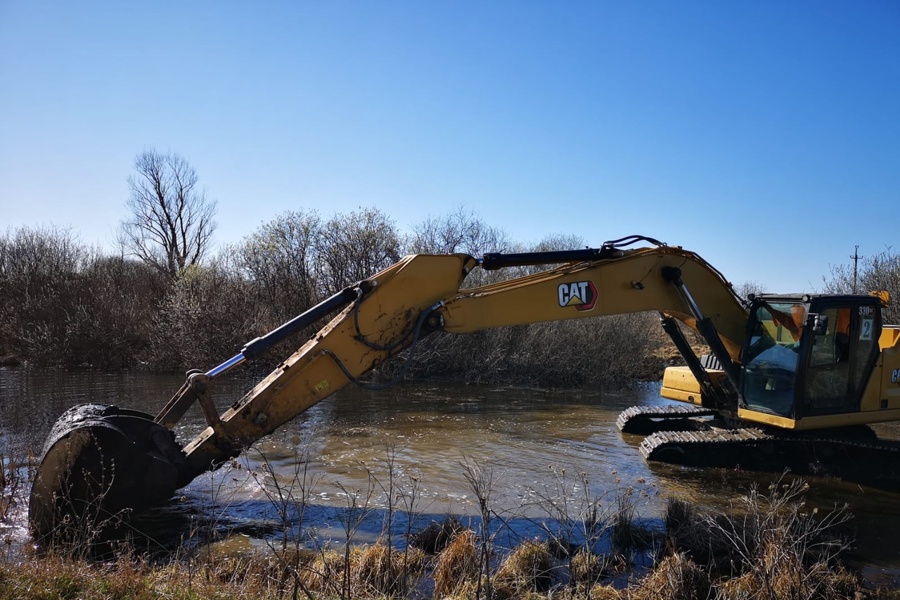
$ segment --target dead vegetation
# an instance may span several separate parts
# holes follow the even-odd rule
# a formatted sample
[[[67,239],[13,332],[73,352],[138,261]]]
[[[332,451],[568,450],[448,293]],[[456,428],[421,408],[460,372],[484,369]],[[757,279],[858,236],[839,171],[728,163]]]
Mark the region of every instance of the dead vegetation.
[[[424,552],[430,554],[436,554],[442,551],[450,542],[456,534],[461,532],[466,528],[456,516],[450,515],[441,522],[433,521],[421,531],[411,534],[409,540],[409,544],[414,547],[420,549]]]
[[[27,476],[23,477],[23,470],[27,470],[27,466],[30,461],[22,465],[18,459],[12,454],[8,456],[0,450],[0,521],[5,521],[9,518],[17,496],[23,483],[23,479],[27,480]]]
[[[299,468],[289,481],[276,482],[270,470],[254,475],[283,521],[276,530],[291,533],[239,554],[217,551],[215,544],[178,550],[167,558],[151,560],[124,546],[113,559],[93,560],[82,552],[30,554],[26,560],[0,559],[0,600],[57,598],[98,599],[168,599],[229,598],[255,600],[265,598],[347,599],[430,598],[449,600],[757,600],[900,600],[900,590],[866,590],[860,577],[841,562],[841,555],[851,545],[846,526],[851,516],[843,505],[826,512],[805,507],[806,484],[799,480],[778,479],[767,490],[751,489],[724,512],[708,512],[680,499],[670,499],[661,525],[652,526],[638,515],[631,490],[615,490],[605,499],[587,493],[587,474],[569,475],[562,468],[540,498],[546,513],[542,539],[525,539],[511,548],[500,548],[494,534],[504,521],[492,508],[493,473],[470,459],[462,465],[482,512],[467,525],[455,515],[405,534],[406,544],[387,534],[373,544],[353,544],[354,528],[371,513],[373,489],[402,499],[410,490],[399,472],[389,474],[397,481],[383,481],[347,497],[346,543],[339,546],[301,544],[304,510],[318,483]],[[401,502],[408,514],[414,513],[415,501]],[[6,487],[17,485],[7,468]]]
[[[453,597],[469,589],[478,573],[478,555],[476,547],[476,537],[474,532],[470,530],[464,530],[454,536],[447,547],[441,552],[436,561],[433,575],[435,584],[435,597]]]
[[[77,598],[86,600],[119,598],[192,600],[198,598],[260,599],[265,598],[413,598],[430,597],[451,600],[495,599],[626,600],[748,600],[755,599],[888,600],[900,598],[900,590],[864,590],[858,577],[840,564],[817,557],[797,555],[798,533],[810,530],[790,523],[787,530],[755,530],[754,554],[731,575],[720,574],[721,565],[698,563],[676,538],[685,534],[684,528],[660,531],[660,558],[652,568],[623,587],[620,579],[604,579],[606,557],[580,550],[572,559],[570,570],[562,569],[548,542],[530,539],[513,548],[491,571],[492,586],[479,586],[479,553],[477,532],[467,528],[455,531],[445,548],[433,556],[417,549],[408,553],[379,544],[355,547],[347,554],[337,551],[306,551],[296,561],[302,585],[294,587],[285,584],[284,562],[265,552],[241,557],[209,555],[199,566],[176,560],[160,566],[132,556],[101,563],[50,556],[0,564],[0,599]],[[705,536],[714,541],[722,530],[745,523],[745,517],[728,516],[733,525],[699,512],[691,514],[696,530],[691,543]],[[406,581],[426,582],[400,593]],[[342,587],[343,573],[350,573],[349,588]]]

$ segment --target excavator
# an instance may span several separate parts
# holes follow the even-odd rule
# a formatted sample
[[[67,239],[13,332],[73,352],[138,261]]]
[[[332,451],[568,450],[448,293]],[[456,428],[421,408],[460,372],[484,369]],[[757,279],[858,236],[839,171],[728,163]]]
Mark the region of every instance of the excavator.
[[[47,440],[29,498],[29,524],[36,542],[64,537],[66,528],[86,520],[105,523],[165,502],[200,474],[219,468],[260,439],[335,392],[401,352],[411,361],[422,338],[440,332],[460,334],[504,326],[647,311],[656,312],[685,364],[666,368],[660,395],[675,402],[665,407],[633,407],[620,414],[617,425],[626,434],[644,434],[639,451],[648,460],[746,469],[789,468],[801,473],[826,474],[900,491],[900,442],[878,439],[866,425],[900,420],[900,327],[881,323],[888,295],[764,295],[742,300],[724,276],[694,252],[641,236],[628,236],[591,248],[547,252],[430,255],[410,255],[369,278],[344,289],[267,334],[248,342],[236,355],[208,371],[189,371],[185,382],[156,416],[111,405],[89,404],[72,407],[56,421]],[[215,379],[328,317],[332,319],[241,398],[220,414],[212,398]],[[175,436],[175,424],[196,404],[208,427],[184,444]],[[463,287],[467,276],[474,270],[512,270],[516,276],[476,287]],[[697,356],[697,335],[710,354]]]

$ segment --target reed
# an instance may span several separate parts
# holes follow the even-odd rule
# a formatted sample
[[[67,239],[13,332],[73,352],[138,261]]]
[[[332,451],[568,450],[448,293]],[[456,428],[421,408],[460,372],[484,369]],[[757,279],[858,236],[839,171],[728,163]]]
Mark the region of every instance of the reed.
[[[425,565],[425,554],[421,551],[414,551],[406,552],[392,548],[382,543],[377,543],[363,549],[354,568],[354,577],[355,587],[361,588],[363,595],[370,596],[401,597],[409,591],[409,582],[418,579],[424,571]]]
[[[643,579],[638,587],[631,595],[631,600],[707,600],[711,593],[711,583],[709,573],[681,554],[675,554],[666,557]]]
[[[8,456],[4,453],[0,451],[0,522],[8,522],[18,494],[20,487],[23,483],[21,473],[21,466],[18,458],[11,454]]]
[[[539,592],[543,593],[549,591],[553,582],[553,574],[555,567],[553,557],[550,552],[548,543],[528,540],[515,547],[504,559],[495,576],[493,588],[496,598],[501,600],[521,598],[531,593]]]
[[[434,587],[434,594],[437,598],[456,595],[462,590],[471,586],[480,574],[479,565],[479,556],[476,546],[476,537],[474,532],[470,530],[464,530],[453,537],[448,545],[439,555],[433,571]]]

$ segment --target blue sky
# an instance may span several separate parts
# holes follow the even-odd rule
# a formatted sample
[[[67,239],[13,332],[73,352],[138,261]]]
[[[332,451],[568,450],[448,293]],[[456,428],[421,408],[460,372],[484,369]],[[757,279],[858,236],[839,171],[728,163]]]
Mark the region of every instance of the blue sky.
[[[0,228],[44,225],[71,226],[84,242],[111,246],[125,207],[134,155],[147,148],[179,153],[196,168],[209,197],[218,200],[218,244],[232,243],[287,210],[318,210],[324,217],[376,205],[403,230],[463,206],[524,244],[555,234],[578,234],[591,246],[626,235],[643,234],[699,252],[736,284],[754,280],[773,291],[815,290],[832,265],[848,263],[856,244],[866,256],[896,245],[900,204],[900,1],[620,2],[543,1],[489,2],[43,2],[0,0]]]

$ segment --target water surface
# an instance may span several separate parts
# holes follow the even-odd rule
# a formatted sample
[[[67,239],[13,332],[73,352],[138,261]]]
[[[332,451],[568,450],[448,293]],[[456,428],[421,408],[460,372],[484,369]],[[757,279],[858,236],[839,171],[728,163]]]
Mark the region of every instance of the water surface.
[[[573,517],[588,502],[597,501],[611,513],[623,497],[635,505],[639,516],[657,526],[670,496],[725,511],[754,484],[767,488],[776,476],[711,469],[693,469],[643,461],[638,451],[640,437],[621,434],[614,425],[618,412],[632,405],[667,403],[658,396],[658,385],[646,385],[630,391],[562,392],[449,384],[405,383],[385,391],[369,392],[351,386],[330,397],[258,443],[232,465],[196,479],[156,516],[175,537],[190,537],[200,528],[237,531],[256,539],[282,536],[284,513],[294,525],[302,515],[279,512],[288,503],[295,509],[301,502],[278,502],[291,492],[295,501],[303,493],[302,529],[289,531],[292,536],[314,533],[321,539],[344,539],[350,527],[356,541],[371,541],[384,532],[386,516],[393,516],[392,537],[401,544],[404,534],[451,514],[476,520],[481,510],[473,479],[480,487],[510,543],[540,534],[543,521],[560,515],[562,503]],[[155,414],[181,385],[182,377],[139,374],[0,368],[0,440],[4,456],[22,456],[29,448],[38,453],[56,417],[72,405],[87,402],[116,404]],[[866,576],[874,582],[900,578],[900,496],[834,481],[811,479],[807,503],[826,509],[847,502],[855,517],[858,559],[864,563]],[[223,410],[250,389],[257,379],[246,375],[216,379],[212,394]],[[176,429],[180,441],[187,442],[205,426],[198,410],[190,411]],[[878,425],[879,434],[900,439],[900,425]],[[20,506],[11,531],[24,538],[24,513]],[[348,507],[360,506],[360,523],[348,521]]]

